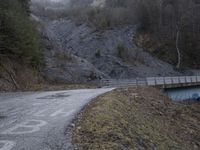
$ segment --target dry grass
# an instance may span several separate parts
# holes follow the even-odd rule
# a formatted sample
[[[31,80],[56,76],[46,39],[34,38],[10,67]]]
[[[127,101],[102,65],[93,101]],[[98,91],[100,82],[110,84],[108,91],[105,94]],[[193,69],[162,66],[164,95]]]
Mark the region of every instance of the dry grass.
[[[198,102],[188,103],[176,103],[172,102],[158,90],[150,88],[142,88],[138,89],[131,88],[127,89],[119,89],[98,98],[85,109],[81,118],[77,122],[74,131],[73,140],[74,144],[78,146],[79,149],[88,150],[131,150],[138,149],[140,150],[145,149],[172,150],[176,149],[187,150],[194,150],[200,148],[200,105]],[[137,96],[134,94],[137,93]]]
[[[25,64],[21,64],[18,62],[14,60],[5,59],[3,62],[0,62],[0,91],[8,91],[23,90],[32,88],[35,84],[43,83],[44,81],[37,70]]]
[[[65,84],[57,84],[51,83],[45,80],[41,75],[41,73],[35,69],[25,64],[21,64],[15,60],[11,60],[5,59],[4,61],[0,61],[0,91],[26,91],[44,91],[61,90],[89,88],[97,88],[98,86],[99,85],[91,84]],[[62,56],[63,58],[61,59],[68,59],[68,61],[72,58],[67,56]]]

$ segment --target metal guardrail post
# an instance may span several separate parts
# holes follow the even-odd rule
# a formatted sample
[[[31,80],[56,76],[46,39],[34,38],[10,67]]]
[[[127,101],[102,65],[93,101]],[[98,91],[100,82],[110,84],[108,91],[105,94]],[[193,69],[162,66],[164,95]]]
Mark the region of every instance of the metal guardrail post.
[[[169,78],[171,79],[171,85],[173,85],[174,84],[173,77]]]
[[[165,81],[165,77],[163,77],[164,87],[166,83]]]
[[[138,87],[138,78],[136,78],[136,87]]]
[[[180,77],[178,77],[178,84],[181,84]]]

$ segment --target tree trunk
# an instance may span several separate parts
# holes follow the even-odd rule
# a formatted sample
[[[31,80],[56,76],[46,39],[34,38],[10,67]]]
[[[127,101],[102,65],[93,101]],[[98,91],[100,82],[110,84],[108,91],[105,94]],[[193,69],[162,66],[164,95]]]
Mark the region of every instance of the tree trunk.
[[[180,30],[178,26],[177,29],[176,40],[176,44],[177,58],[177,67],[176,65],[177,69],[180,69],[181,61],[181,52],[179,48],[179,42]]]
[[[14,86],[17,91],[20,87],[15,79],[13,75],[15,73],[10,72],[7,68],[0,64],[0,67],[2,67],[8,75],[10,77],[11,81]],[[9,81],[8,79],[7,81]]]

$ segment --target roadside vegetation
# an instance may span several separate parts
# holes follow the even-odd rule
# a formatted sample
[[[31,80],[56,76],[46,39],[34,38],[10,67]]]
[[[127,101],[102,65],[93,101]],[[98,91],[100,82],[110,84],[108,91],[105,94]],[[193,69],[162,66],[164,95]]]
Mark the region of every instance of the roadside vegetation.
[[[15,89],[21,89],[25,88],[25,89],[29,87],[36,82],[40,82],[41,78],[39,75],[38,71],[40,67],[43,63],[43,47],[41,38],[39,33],[38,33],[36,24],[30,19],[29,0],[1,0],[0,3],[0,90]]]
[[[162,94],[160,90],[145,87],[143,88],[135,88],[119,89],[99,97],[85,108],[77,122],[73,134],[73,142],[80,150],[97,150],[101,149],[112,150],[125,149],[129,150],[140,149],[157,149],[162,150],[173,149],[196,150],[200,148],[200,144],[199,140],[200,136],[200,111],[199,113],[200,106],[198,102],[178,102],[180,103],[173,102],[166,96]]]
[[[6,57],[12,59],[16,59],[26,64],[30,64],[31,66],[38,67],[42,62],[42,46],[40,36],[36,28],[36,24],[30,20],[29,13],[29,0],[2,0],[0,3],[0,36],[0,43],[1,41],[0,50],[0,54],[1,58],[5,58]]]
[[[122,43],[119,43],[117,46],[118,57],[120,58],[125,62],[132,65],[136,65],[138,63],[143,63],[143,60],[139,58],[139,55],[138,55],[141,49],[139,48],[131,49],[126,47],[126,45]]]

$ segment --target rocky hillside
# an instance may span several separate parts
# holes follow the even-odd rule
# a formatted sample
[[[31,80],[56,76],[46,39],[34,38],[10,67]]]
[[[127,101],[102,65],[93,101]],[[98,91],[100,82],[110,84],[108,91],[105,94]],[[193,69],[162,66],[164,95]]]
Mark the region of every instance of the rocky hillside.
[[[130,78],[152,76],[166,76],[177,75],[181,74],[174,70],[172,66],[165,62],[154,57],[142,49],[137,47],[133,41],[136,34],[136,26],[132,25],[125,25],[104,29],[97,29],[83,22],[76,23],[78,22],[68,17],[55,19],[51,19],[46,16],[38,15],[37,9],[34,9],[36,16],[35,16],[42,26],[42,31],[46,38],[48,47],[46,51],[46,66],[43,72],[44,74],[49,80],[59,82],[80,82],[97,81],[103,78]],[[90,4],[94,4],[92,0]]]
[[[156,76],[163,75],[161,76],[173,75],[177,74],[170,65],[164,62],[153,57],[136,46],[133,42],[133,38],[136,32],[134,26],[128,26],[116,27],[116,28],[98,31],[90,27],[85,24],[78,25],[74,22],[70,20],[64,19],[59,20],[49,21],[48,20],[45,24],[46,33],[47,37],[56,43],[59,47],[61,55],[64,54],[70,54],[85,60],[88,63],[96,68],[95,70],[88,66],[87,63],[87,69],[91,68],[91,72],[99,77],[100,71],[104,77],[117,78],[129,78],[151,76]],[[66,63],[65,66],[66,67],[71,63]],[[85,68],[77,68],[79,71]],[[75,69],[74,67],[70,69]]]

